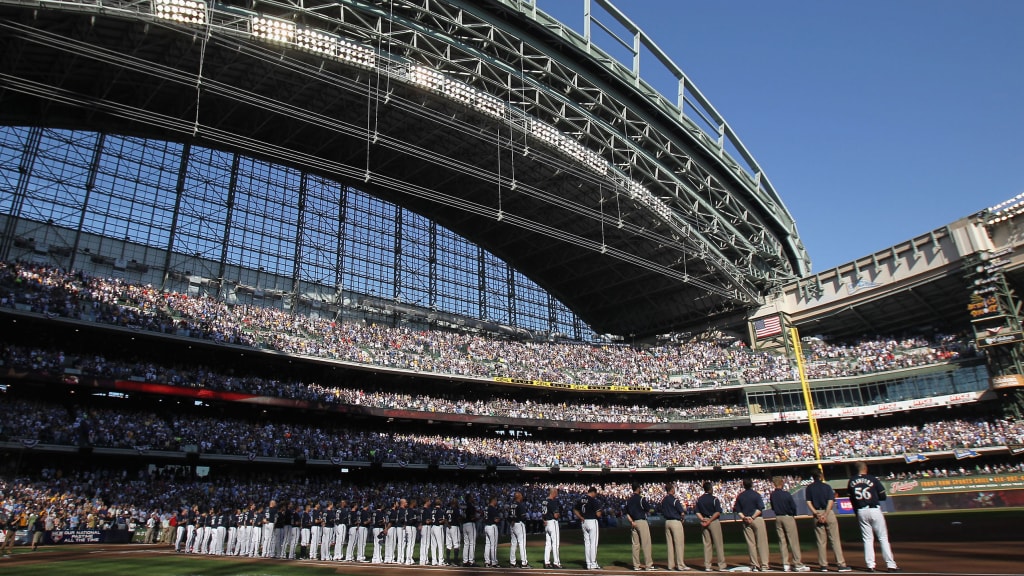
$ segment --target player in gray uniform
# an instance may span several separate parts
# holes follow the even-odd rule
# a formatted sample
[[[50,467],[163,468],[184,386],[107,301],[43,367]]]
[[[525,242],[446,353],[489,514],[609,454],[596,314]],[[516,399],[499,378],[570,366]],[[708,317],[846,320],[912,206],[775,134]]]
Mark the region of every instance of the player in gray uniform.
[[[821,571],[828,571],[828,565],[826,544],[831,541],[839,572],[848,572],[852,570],[846,564],[844,556],[837,518],[834,511],[835,501],[835,491],[830,485],[824,482],[824,475],[820,472],[815,472],[813,476],[813,482],[805,488],[806,503],[813,517],[819,564]]]
[[[869,474],[867,464],[863,462],[857,462],[855,466],[858,474],[850,479],[848,483],[848,489],[851,502],[856,512],[864,546],[865,560],[868,571],[874,571],[876,563],[874,545],[874,539],[878,539],[884,561],[889,572],[900,572],[899,568],[895,561],[888,538],[886,522],[878,504],[887,498],[883,485],[877,478]]]
[[[602,514],[599,502],[596,497],[597,493],[596,487],[591,486],[588,490],[587,495],[580,499],[574,508],[574,514],[582,524],[586,567],[589,571],[602,569],[597,563],[598,538],[599,533],[598,520]]]
[[[510,535],[511,539],[510,554],[510,566],[528,568],[528,563],[526,549],[526,522],[528,518],[528,513],[524,502],[524,498],[522,492],[516,491],[508,510],[508,520],[510,523]],[[517,548],[521,559],[521,564],[517,564],[516,558]]]

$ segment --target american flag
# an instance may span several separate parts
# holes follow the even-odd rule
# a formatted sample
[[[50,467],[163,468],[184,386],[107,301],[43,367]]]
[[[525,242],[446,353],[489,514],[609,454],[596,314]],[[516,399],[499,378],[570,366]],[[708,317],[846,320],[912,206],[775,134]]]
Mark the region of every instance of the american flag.
[[[754,321],[755,338],[759,339],[764,338],[780,334],[782,331],[781,322],[779,316],[772,316],[764,318],[758,319]]]

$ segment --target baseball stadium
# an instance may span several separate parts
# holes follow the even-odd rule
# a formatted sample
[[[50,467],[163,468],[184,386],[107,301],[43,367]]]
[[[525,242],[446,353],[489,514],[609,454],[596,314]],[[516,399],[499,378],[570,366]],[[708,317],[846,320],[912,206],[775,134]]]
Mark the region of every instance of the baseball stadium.
[[[0,571],[5,574],[243,574],[306,575],[572,573],[644,571],[899,572],[922,574],[1011,574],[1023,571],[1024,447],[1024,248],[1024,193],[829,270],[816,271],[783,197],[724,117],[656,41],[610,0],[578,0],[585,22],[580,31],[526,0],[0,0]],[[652,68],[675,83],[670,91],[649,82]]]

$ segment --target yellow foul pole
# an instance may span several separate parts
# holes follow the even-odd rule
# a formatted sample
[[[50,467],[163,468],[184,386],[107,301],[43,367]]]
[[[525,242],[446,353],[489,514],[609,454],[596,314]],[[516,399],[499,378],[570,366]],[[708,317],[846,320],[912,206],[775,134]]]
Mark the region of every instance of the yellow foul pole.
[[[814,405],[807,378],[799,333],[797,327],[790,327],[789,332],[802,389],[814,450],[815,458],[818,463],[819,472],[823,472],[823,468],[821,462],[821,458],[818,426],[814,413]]]

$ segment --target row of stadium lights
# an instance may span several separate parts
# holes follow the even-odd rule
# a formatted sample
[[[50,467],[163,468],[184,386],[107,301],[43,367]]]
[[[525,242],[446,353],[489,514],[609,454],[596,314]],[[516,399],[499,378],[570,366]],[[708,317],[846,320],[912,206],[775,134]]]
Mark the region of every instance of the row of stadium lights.
[[[993,217],[989,222],[993,224],[1008,220],[1023,213],[1024,213],[1024,193],[1020,193],[1012,198],[1004,201],[990,208],[989,211]]]
[[[299,28],[294,22],[261,16],[253,16],[250,21],[252,37],[259,39],[284,44],[293,44],[305,50],[367,68],[376,68],[377,54],[371,49],[312,28]],[[494,96],[421,65],[414,65],[407,72],[407,79],[413,84],[442,95],[498,119],[505,118],[507,107],[505,102]],[[609,164],[604,158],[547,123],[532,118],[527,120],[526,128],[533,137],[564,154],[601,176],[608,176]],[[191,25],[203,25],[207,23],[207,3],[201,0],[153,0],[154,12],[158,18]],[[671,209],[642,185],[628,178],[617,178],[617,183],[623,186],[631,198],[639,201],[668,221],[673,217]]]

